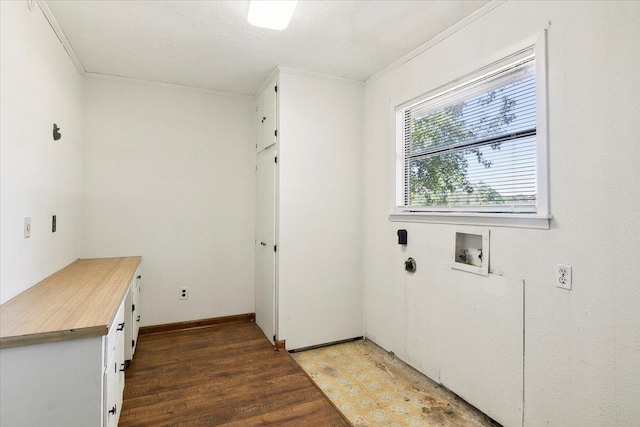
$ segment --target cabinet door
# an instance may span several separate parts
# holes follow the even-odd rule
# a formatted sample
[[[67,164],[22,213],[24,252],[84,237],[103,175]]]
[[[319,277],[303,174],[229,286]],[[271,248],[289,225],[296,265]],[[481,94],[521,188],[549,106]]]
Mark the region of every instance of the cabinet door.
[[[125,315],[126,300],[121,303],[113,323],[110,327],[109,335],[107,337],[107,350],[105,370],[103,380],[103,412],[104,426],[108,427],[117,426],[122,405],[124,385],[125,347],[125,330],[130,321],[130,317]]]
[[[135,313],[135,304],[133,300],[133,296],[136,280],[134,275],[128,291],[126,294],[125,302],[124,306],[126,323],[124,340],[125,356],[125,360],[132,360],[134,348],[132,344],[133,340]]]
[[[112,324],[109,326],[106,341],[104,357],[104,361],[110,360],[111,356],[115,352],[118,345],[119,336],[124,335],[126,327],[129,327],[130,319],[125,319],[125,309],[126,297],[120,305]]]
[[[125,345],[124,338],[124,334],[119,334],[115,357],[115,368],[117,377],[115,387],[115,403],[117,408],[116,417],[116,425],[122,408],[123,396],[125,381],[125,366],[124,349]]]
[[[139,274],[137,272],[134,281],[134,285],[132,291],[132,303],[133,307],[132,318],[132,332],[131,349],[131,354],[135,353],[135,349],[136,347],[138,334],[140,326],[141,316],[140,298],[141,284],[141,280],[142,276]]]
[[[263,128],[262,147],[259,151],[269,147],[277,142],[277,81],[275,81],[266,88],[263,94],[263,115],[264,119]]]
[[[256,215],[256,244],[255,301],[256,323],[262,330],[269,340],[274,344],[276,307],[275,292],[275,204],[276,197],[275,180],[276,169],[275,156],[276,146],[272,146],[257,155],[257,192]]]
[[[264,148],[264,123],[266,119],[264,115],[264,93],[257,98],[256,103],[256,153],[262,151]]]
[[[113,354],[107,365],[103,380],[105,401],[104,408],[104,427],[116,427],[118,423],[123,401],[124,381],[124,345],[124,336],[122,333],[119,337],[120,346],[119,344],[120,351]]]
[[[108,360],[104,375],[103,382],[104,391],[103,394],[105,400],[103,412],[104,420],[103,426],[107,427],[114,427],[118,425],[119,414],[121,409],[118,403],[117,394],[119,391],[119,375],[115,351]]]

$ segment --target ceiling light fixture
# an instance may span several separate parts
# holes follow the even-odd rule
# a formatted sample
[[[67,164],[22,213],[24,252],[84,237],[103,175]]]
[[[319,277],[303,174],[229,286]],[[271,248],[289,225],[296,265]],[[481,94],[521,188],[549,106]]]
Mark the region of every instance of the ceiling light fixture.
[[[247,19],[250,24],[257,27],[278,30],[284,30],[288,26],[295,9],[298,1],[282,0],[278,1],[256,0],[251,0],[250,3]]]

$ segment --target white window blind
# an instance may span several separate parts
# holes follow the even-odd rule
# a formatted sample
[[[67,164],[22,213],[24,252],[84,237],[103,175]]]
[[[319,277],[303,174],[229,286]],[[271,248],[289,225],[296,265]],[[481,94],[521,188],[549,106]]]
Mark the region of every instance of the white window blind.
[[[475,79],[463,82],[454,88],[400,108],[396,109],[397,129],[396,134],[402,166],[399,206],[411,211],[455,211],[535,213],[537,192],[537,130],[535,57],[529,54]]]

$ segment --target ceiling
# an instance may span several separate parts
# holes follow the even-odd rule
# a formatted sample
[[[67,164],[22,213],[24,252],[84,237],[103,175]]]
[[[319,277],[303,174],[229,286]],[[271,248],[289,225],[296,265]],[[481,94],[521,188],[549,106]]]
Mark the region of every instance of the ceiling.
[[[241,94],[254,95],[276,66],[285,67],[360,81],[366,80],[484,5],[488,1],[452,1],[300,1],[288,28],[283,31],[256,28],[246,22],[249,1],[48,1],[47,3],[86,72],[159,82]]]

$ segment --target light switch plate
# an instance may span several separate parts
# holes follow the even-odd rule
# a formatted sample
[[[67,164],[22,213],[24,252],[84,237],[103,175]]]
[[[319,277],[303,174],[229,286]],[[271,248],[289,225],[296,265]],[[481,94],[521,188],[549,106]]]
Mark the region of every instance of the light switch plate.
[[[25,217],[24,224],[24,238],[30,238],[31,236],[31,218],[29,217]]]

